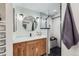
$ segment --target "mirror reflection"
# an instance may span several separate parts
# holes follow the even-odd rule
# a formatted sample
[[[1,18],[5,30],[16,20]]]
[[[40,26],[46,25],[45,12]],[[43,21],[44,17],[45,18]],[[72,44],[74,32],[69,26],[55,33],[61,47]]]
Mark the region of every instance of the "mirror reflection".
[[[33,31],[37,28],[37,24],[36,19],[32,16],[27,16],[29,17],[24,17],[23,22],[22,20],[22,25],[25,30],[28,31]]]

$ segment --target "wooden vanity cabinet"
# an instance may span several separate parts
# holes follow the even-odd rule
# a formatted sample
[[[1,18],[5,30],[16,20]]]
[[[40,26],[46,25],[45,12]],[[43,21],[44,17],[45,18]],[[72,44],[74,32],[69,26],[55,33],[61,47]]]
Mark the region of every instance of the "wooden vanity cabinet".
[[[27,41],[22,43],[17,43],[13,45],[13,55],[16,56],[40,56],[46,53],[46,39],[44,38],[42,39],[35,40],[31,41]]]

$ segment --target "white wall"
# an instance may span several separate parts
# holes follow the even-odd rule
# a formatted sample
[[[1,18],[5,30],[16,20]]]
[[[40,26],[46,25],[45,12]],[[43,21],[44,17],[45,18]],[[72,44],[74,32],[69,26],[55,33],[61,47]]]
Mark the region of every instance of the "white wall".
[[[77,45],[73,46],[68,50],[63,43],[62,41],[62,55],[65,56],[79,56],[79,42]],[[71,5],[74,17],[75,23],[78,31],[79,33],[79,4],[75,3],[77,4],[73,3]],[[62,4],[62,22],[61,22],[63,25],[64,16],[66,8],[66,4]]]

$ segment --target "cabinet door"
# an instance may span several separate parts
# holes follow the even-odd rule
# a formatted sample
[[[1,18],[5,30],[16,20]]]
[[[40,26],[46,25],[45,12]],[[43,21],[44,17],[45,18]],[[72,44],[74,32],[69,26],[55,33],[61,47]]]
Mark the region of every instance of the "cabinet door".
[[[18,56],[18,44],[13,44],[13,56]]]
[[[29,56],[33,56],[34,54],[34,50],[33,52],[34,48],[34,47],[33,43],[29,42],[27,42],[26,45],[26,55]]]
[[[34,56],[40,56],[41,52],[41,49],[39,48],[41,47],[40,43],[41,45],[40,40],[37,40],[34,44]]]
[[[46,52],[46,39],[42,39],[44,40],[41,40],[41,55],[45,54]]]
[[[40,39],[42,40],[37,40],[34,44],[34,51],[33,49],[34,52],[35,57],[36,56],[40,56],[46,53],[46,39]]]
[[[26,54],[25,43],[16,43],[18,44],[14,44],[13,47],[13,55],[16,56],[25,56]]]
[[[20,56],[25,56],[26,54],[25,42],[21,43],[19,43],[18,54]]]

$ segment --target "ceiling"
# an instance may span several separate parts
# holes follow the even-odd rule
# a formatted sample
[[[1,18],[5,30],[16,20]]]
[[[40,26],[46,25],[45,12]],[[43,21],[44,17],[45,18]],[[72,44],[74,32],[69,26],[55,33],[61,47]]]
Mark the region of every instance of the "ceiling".
[[[15,3],[12,5],[19,6],[25,8],[27,8],[35,11],[44,13],[48,15],[49,14],[50,15],[54,15],[55,13],[59,13],[60,11],[60,4],[58,3]]]

